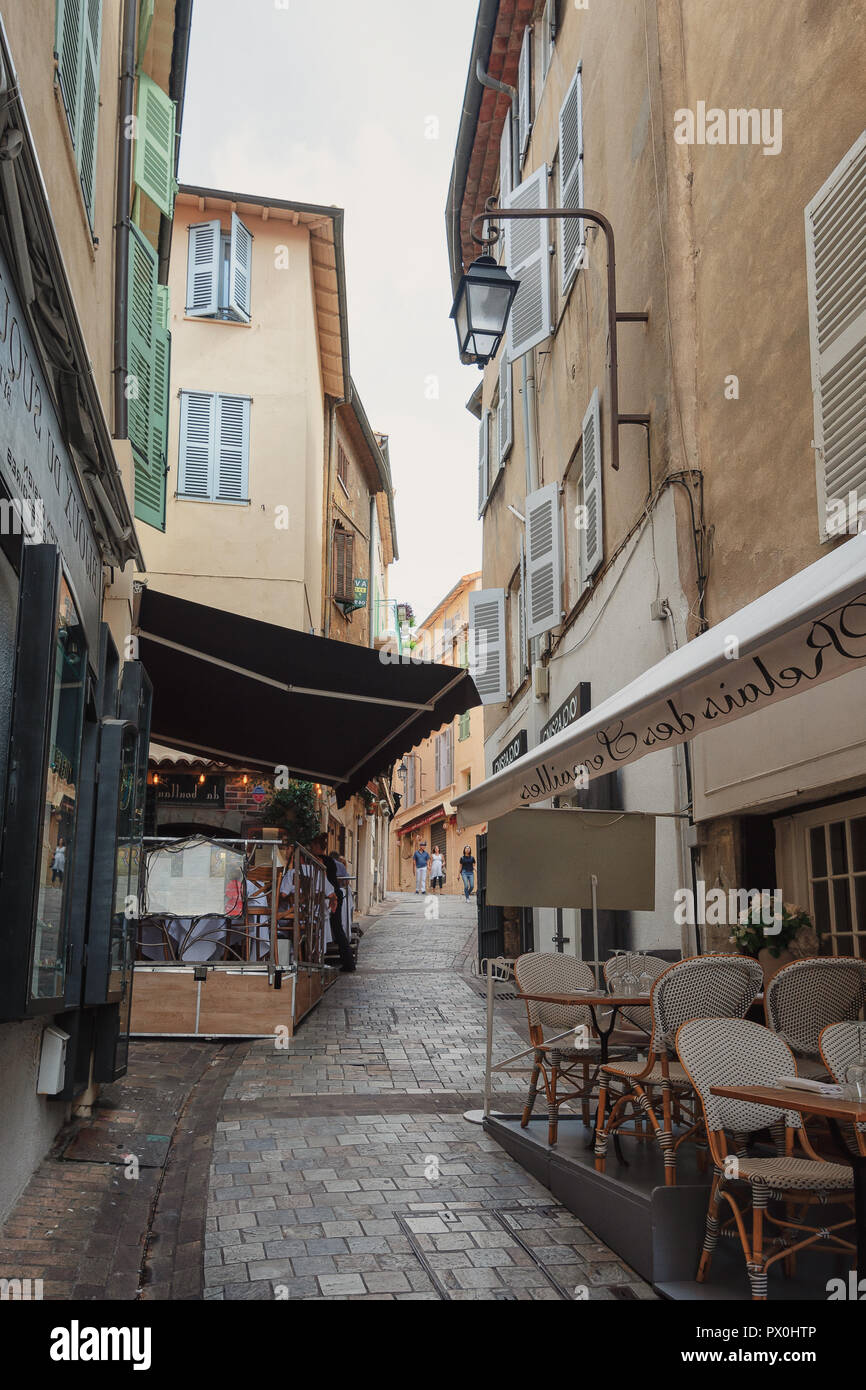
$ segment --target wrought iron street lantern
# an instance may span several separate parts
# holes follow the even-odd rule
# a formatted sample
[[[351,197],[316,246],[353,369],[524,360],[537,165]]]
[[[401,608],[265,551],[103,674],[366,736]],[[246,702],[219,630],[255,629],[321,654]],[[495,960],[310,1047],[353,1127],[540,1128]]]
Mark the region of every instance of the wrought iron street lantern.
[[[506,329],[509,313],[519,285],[493,257],[485,254],[476,259],[461,279],[451,313],[455,322],[461,358],[465,362],[476,362],[481,368],[494,358]]]

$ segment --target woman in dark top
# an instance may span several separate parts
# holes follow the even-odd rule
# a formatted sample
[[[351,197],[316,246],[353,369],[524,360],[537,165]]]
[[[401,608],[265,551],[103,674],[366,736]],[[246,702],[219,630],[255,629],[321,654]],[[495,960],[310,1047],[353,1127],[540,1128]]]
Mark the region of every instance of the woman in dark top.
[[[463,853],[460,860],[460,872],[464,888],[464,896],[467,901],[474,889],[474,879],[475,859],[471,852],[471,848],[468,844],[463,847]]]

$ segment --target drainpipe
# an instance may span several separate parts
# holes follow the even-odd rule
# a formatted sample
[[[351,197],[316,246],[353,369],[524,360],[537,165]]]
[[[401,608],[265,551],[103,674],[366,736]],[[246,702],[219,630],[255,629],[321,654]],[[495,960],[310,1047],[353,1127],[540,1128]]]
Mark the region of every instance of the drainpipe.
[[[326,541],[325,570],[325,592],[323,598],[323,626],[324,636],[328,637],[330,633],[333,538],[331,520],[331,502],[333,483],[334,460],[336,452],[336,414],[337,402],[329,397],[328,411],[329,415],[328,440],[328,464],[326,472],[326,488],[324,524],[323,528]]]
[[[174,165],[174,173],[177,178],[181,142],[192,16],[193,0],[177,0],[175,8],[175,26],[168,94],[176,104],[176,139]],[[158,238],[158,276],[160,284],[167,284],[174,219],[161,214]]]
[[[370,493],[370,502],[368,558],[368,645],[372,648],[374,644],[375,629],[374,624],[374,595],[375,591],[373,582],[375,559],[375,539],[377,522],[376,503],[376,493]]]
[[[115,261],[114,328],[114,437],[120,439],[128,438],[128,402],[126,397],[128,316],[129,222],[132,178],[132,141],[128,136],[133,115],[137,26],[137,0],[124,0],[120,84],[120,134],[118,158],[115,229],[116,248]]]

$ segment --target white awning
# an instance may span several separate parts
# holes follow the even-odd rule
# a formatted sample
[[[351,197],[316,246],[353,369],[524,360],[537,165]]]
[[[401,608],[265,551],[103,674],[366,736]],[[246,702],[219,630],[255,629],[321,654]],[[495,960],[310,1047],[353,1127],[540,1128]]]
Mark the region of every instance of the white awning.
[[[499,816],[517,807],[540,803],[632,762],[659,748],[670,747],[866,665],[866,533],[843,543],[826,556],[668,656],[584,716],[454,802],[460,828]]]

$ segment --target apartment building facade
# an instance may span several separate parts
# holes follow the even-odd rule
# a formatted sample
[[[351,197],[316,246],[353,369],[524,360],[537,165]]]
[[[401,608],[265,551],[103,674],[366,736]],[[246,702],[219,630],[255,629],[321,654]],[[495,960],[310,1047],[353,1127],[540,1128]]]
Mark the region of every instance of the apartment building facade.
[[[396,769],[392,781],[402,800],[390,828],[391,837],[389,886],[392,891],[414,891],[415,876],[412,855],[423,840],[429,851],[439,850],[445,857],[445,893],[463,892],[458,865],[464,844],[468,843],[476,854],[476,837],[486,829],[482,824],[459,833],[452,804],[453,797],[478,785],[484,775],[483,709],[467,710],[406,754]],[[469,630],[471,597],[481,588],[481,573],[464,574],[412,634],[415,642],[411,655],[416,659],[433,660],[448,665],[467,666],[469,661]]]
[[[178,144],[192,1],[8,0],[0,10],[2,335],[3,448],[0,463],[3,689],[0,723],[0,797],[3,806],[0,1028],[0,1216],[14,1200],[73,1108],[92,1105],[100,1084],[122,1075],[126,1065],[131,959],[129,925],[138,891],[150,691],[130,635],[133,572],[142,562],[136,529],[140,475],[163,467],[164,351],[157,362],[158,301],[171,234]],[[142,260],[147,265],[146,295],[136,295]]]
[[[479,418],[478,505],[484,528],[480,636],[497,658],[477,680],[485,702],[485,768],[520,734],[530,751],[702,632],[850,540],[856,528],[827,525],[838,501],[866,489],[866,418],[863,414],[866,316],[860,226],[864,208],[863,33],[855,4],[762,6],[713,7],[617,0],[604,6],[481,0],[446,211],[453,289],[478,252],[472,225],[490,199],[506,207],[589,209],[608,219],[616,245],[616,313],[609,302],[610,243],[593,219],[506,221],[493,251],[520,282],[506,339],[469,403]],[[839,953],[864,951],[862,834],[866,759],[862,673],[854,672],[799,699],[619,769],[558,802],[656,814],[656,911],[612,914],[602,923],[602,947],[693,949],[727,940],[727,932],[674,922],[673,895],[679,887],[779,885],[788,899],[805,902]],[[545,908],[536,914],[536,947],[591,954],[585,913]],[[832,101],[820,89],[832,71]]]
[[[374,594],[387,594],[387,570],[397,551],[393,496],[386,436],[375,436],[350,373],[342,210],[183,185],[179,192],[167,296],[172,351],[165,484],[149,526],[141,530],[147,570],[139,581],[151,590],[286,628],[365,646],[373,646]],[[217,783],[218,797],[192,809],[195,825],[228,836],[245,834],[258,825],[280,775],[238,767],[218,757],[193,767],[178,751],[154,745],[150,764],[160,786],[189,774]],[[332,848],[345,851],[357,876],[359,903],[366,908],[383,880],[380,792],[371,817],[362,797],[339,809],[325,788],[316,792]],[[156,829],[169,833],[190,824],[186,808],[154,797]]]

